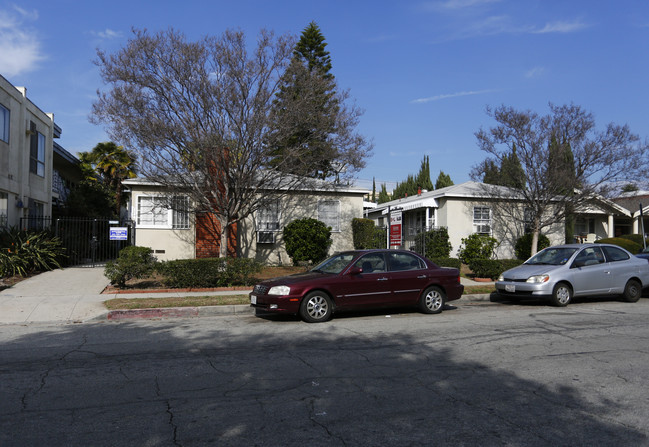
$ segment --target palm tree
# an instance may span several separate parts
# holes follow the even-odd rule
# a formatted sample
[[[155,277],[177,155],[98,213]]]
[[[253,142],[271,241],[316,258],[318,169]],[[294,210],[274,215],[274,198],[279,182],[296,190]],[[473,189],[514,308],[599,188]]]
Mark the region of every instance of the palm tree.
[[[102,142],[95,146],[89,156],[89,160],[94,166],[96,171],[106,186],[110,188],[115,194],[115,209],[117,216],[119,216],[122,202],[122,193],[123,189],[122,182],[127,179],[136,177],[136,156],[113,142]]]

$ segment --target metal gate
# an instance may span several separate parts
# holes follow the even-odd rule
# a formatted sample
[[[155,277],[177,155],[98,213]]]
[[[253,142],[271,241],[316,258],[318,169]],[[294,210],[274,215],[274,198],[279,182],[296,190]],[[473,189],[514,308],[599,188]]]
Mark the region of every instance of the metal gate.
[[[110,260],[116,259],[120,250],[125,247],[131,245],[134,237],[133,224],[131,220],[121,221],[110,219],[63,217],[57,218],[41,217],[21,218],[20,228],[30,230],[48,230],[62,241],[62,245],[66,248],[67,265],[91,265],[100,264]]]

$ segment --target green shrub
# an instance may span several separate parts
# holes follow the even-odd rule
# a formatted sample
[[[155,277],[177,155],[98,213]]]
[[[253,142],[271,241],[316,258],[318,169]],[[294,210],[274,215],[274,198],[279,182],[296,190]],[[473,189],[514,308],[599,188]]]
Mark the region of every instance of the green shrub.
[[[629,251],[630,253],[635,254],[639,253],[642,249],[642,243],[639,244],[627,238],[617,237],[612,238],[607,238],[601,239],[596,241],[596,243],[606,243],[616,245],[621,247]]]
[[[498,241],[494,238],[490,236],[474,233],[461,240],[461,246],[458,252],[458,258],[465,264],[470,265],[473,260],[480,259],[488,259],[492,258],[495,249],[498,245]]]
[[[25,276],[33,272],[50,270],[61,267],[61,263],[65,257],[65,249],[62,245],[60,239],[45,231],[36,232],[12,228],[0,230],[0,276],[11,276],[16,275]]]
[[[255,275],[259,274],[262,271],[263,267],[261,263],[253,259],[243,258],[227,258],[226,270],[227,286],[244,285],[254,285],[257,281]]]
[[[628,234],[619,236],[620,238],[625,239],[631,240],[631,241],[636,243],[641,247],[643,247],[643,239],[642,235],[638,234]],[[649,242],[647,245],[649,246]]]
[[[203,258],[201,259],[188,259],[167,261],[159,263],[156,269],[163,277],[163,282],[166,286],[174,288],[197,288],[220,287],[238,285],[253,285],[256,281],[254,275],[262,271],[262,265],[255,260],[243,258]]]
[[[460,269],[462,264],[460,260],[456,258],[442,257],[437,257],[435,258],[429,258],[432,262],[441,267],[451,267],[455,268]]]
[[[187,259],[167,261],[159,263],[156,269],[163,277],[163,282],[166,286],[176,288],[186,288],[217,287],[221,285],[226,272],[226,258],[203,258],[199,259]]]
[[[104,274],[114,284],[124,288],[126,282],[130,279],[139,279],[150,275],[154,270],[157,262],[152,253],[152,249],[148,247],[128,246],[120,250],[118,257],[115,261],[110,261],[106,263]]]
[[[373,220],[361,218],[354,218],[352,221],[352,225],[353,245],[355,249],[365,249],[386,248],[386,239],[385,230],[376,226]]]
[[[283,235],[286,251],[293,261],[294,265],[298,265],[301,262],[308,261],[316,263],[326,258],[331,242],[331,230],[322,222],[318,220],[310,218],[305,218],[292,221],[284,227]]]
[[[476,277],[495,279],[503,272],[522,264],[522,260],[514,259],[497,260],[491,259],[474,259],[469,266],[469,267]]]
[[[523,260],[528,260],[531,256],[531,250],[533,234],[531,233],[527,233],[518,239],[515,245],[515,254],[518,259]],[[541,250],[550,246],[550,241],[544,234],[539,234],[537,245],[537,252]]]
[[[440,228],[431,230],[425,233],[425,252],[428,257],[435,258],[448,258],[452,250],[452,246],[450,240],[448,230],[445,226]]]

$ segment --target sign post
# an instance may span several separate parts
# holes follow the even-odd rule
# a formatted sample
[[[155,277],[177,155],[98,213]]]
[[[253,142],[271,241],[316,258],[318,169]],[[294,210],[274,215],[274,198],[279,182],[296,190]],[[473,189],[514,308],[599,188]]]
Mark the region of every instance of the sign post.
[[[389,244],[390,248],[397,247],[401,246],[402,242],[402,213],[401,209],[399,209],[394,211],[390,210],[390,223],[389,240]]]

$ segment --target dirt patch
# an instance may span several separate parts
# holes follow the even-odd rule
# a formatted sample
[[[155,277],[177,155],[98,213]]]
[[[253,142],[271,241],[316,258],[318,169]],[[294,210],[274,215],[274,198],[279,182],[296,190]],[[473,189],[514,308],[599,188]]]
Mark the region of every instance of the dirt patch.
[[[24,277],[16,275],[17,276],[13,276],[0,278],[0,290],[3,290],[13,286],[14,285],[34,275],[31,275]]]

